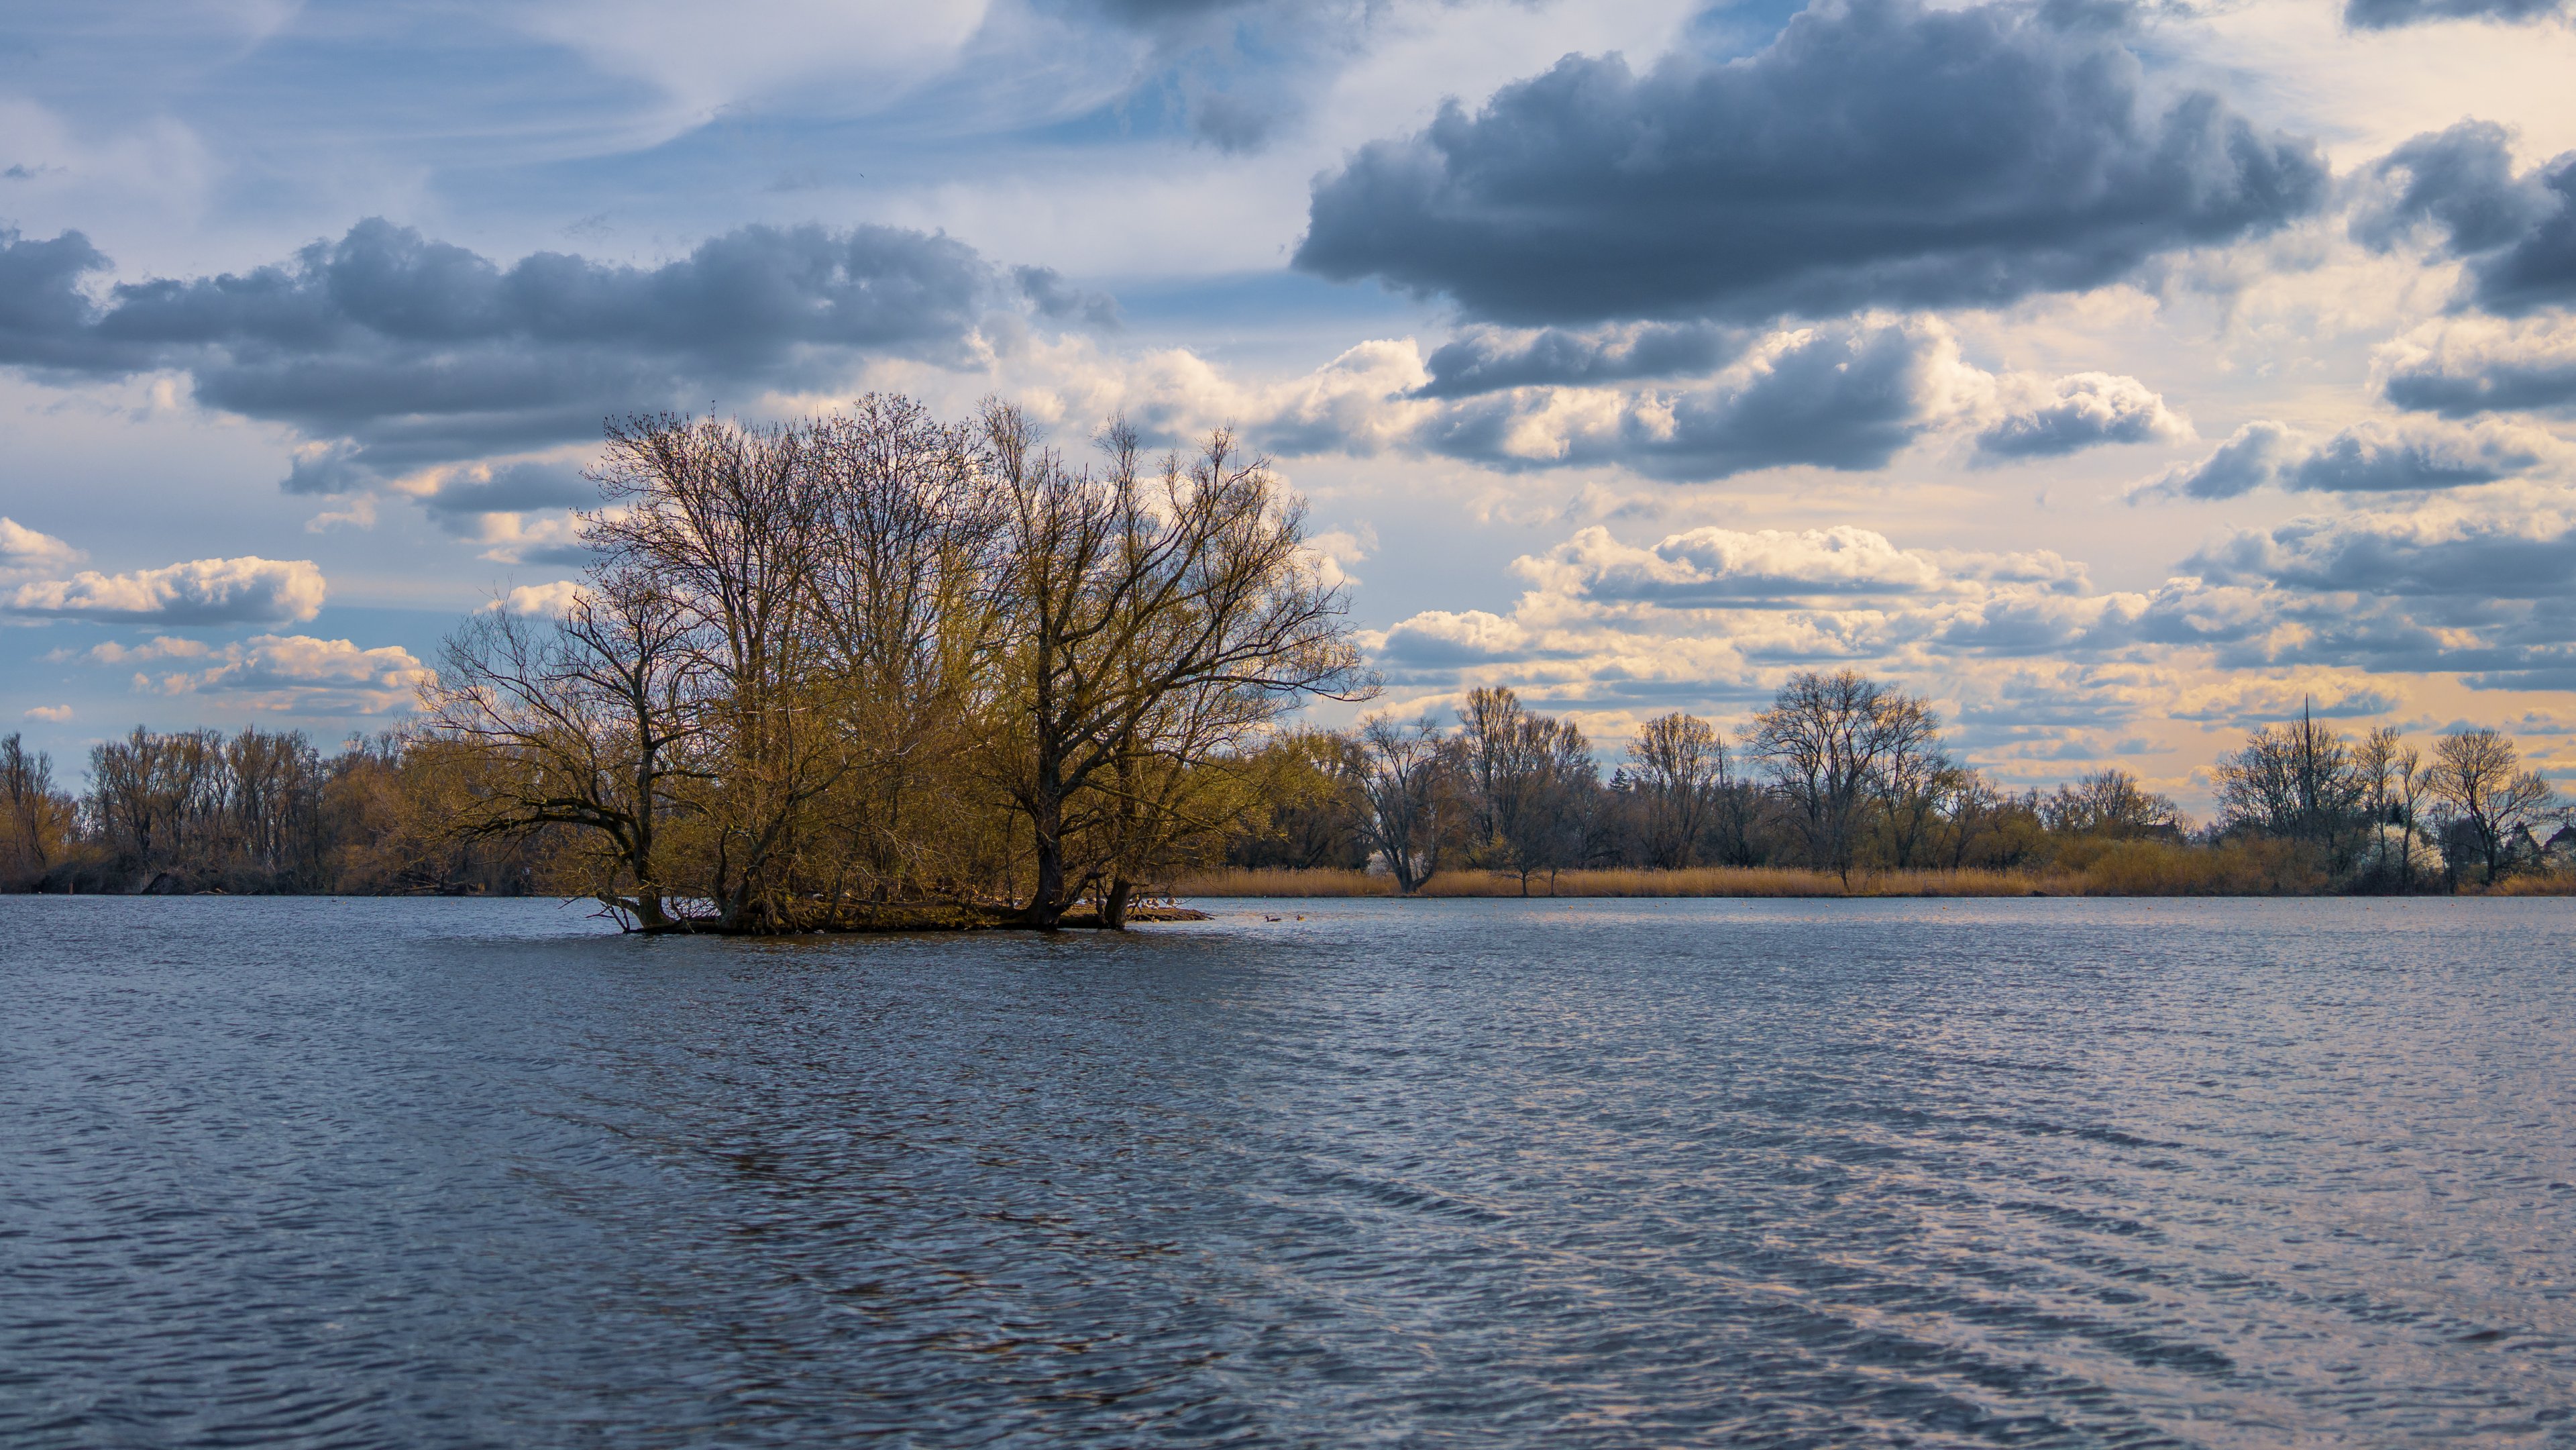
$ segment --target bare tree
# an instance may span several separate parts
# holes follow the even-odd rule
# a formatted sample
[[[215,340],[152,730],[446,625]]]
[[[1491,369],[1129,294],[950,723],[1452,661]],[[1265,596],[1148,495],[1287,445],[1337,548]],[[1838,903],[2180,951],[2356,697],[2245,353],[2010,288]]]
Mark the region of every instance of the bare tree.
[[[2554,793],[2548,782],[2535,772],[2521,769],[2518,752],[2510,739],[2492,728],[2478,727],[2449,734],[2437,742],[2427,783],[2430,793],[2449,805],[2467,828],[2483,858],[2484,880],[2491,883],[2503,872],[2509,839],[2551,801]]]
[[[1890,690],[1881,699],[1874,728],[1880,744],[1877,761],[1869,774],[1870,789],[1878,804],[1880,824],[1886,836],[1889,860],[1899,870],[1910,870],[1923,863],[1948,798],[1959,782],[1959,770],[1940,744],[1938,717],[1925,701]]]
[[[2343,738],[2313,719],[2304,707],[2301,720],[2254,730],[2241,750],[2220,758],[2214,770],[2223,827],[2252,830],[2275,837],[2312,842],[2326,848],[2339,864],[2346,859],[2345,846],[2365,810],[2367,788],[2354,769],[2350,747]]]
[[[2406,744],[2396,728],[2380,725],[2352,750],[2353,770],[2363,792],[2363,803],[2373,823],[2370,837],[2373,873],[2384,880],[2391,873],[2386,857],[2392,834],[2396,848],[2394,883],[2401,891],[2411,886],[2414,879],[2414,851],[2418,802],[2427,784],[2419,750]]]
[[[1847,669],[1828,674],[1810,671],[1793,674],[1778,692],[1773,707],[1758,715],[1754,751],[1768,762],[1776,787],[1806,839],[1812,865],[1839,873],[1847,888],[1863,811],[1869,802],[1879,768],[1900,741],[1919,737],[1930,728],[1931,714],[1920,702]]]
[[[1400,894],[1411,895],[1439,869],[1441,848],[1452,824],[1448,817],[1456,750],[1427,713],[1408,726],[1384,715],[1363,721],[1360,730],[1359,784],[1368,806],[1362,825],[1371,843],[1386,862]]]
[[[138,727],[124,739],[100,743],[92,749],[90,802],[104,838],[123,868],[139,881],[155,879],[183,862],[204,858],[221,825],[225,790],[221,736],[206,730],[159,734]]]
[[[811,426],[749,426],[659,414],[611,421],[604,462],[592,472],[611,507],[585,516],[584,538],[612,569],[671,602],[688,626],[673,635],[712,682],[693,723],[718,788],[703,793],[698,804],[710,859],[706,883],[722,925],[735,930],[783,927],[798,911],[795,877],[801,852],[820,828],[813,809],[856,763],[831,698],[835,677],[815,618],[828,518],[825,491],[815,485],[816,437]]]
[[[695,755],[705,718],[707,677],[698,619],[638,570],[602,572],[559,622],[536,622],[498,610],[479,614],[446,643],[439,680],[423,693],[430,727],[442,740],[479,745],[482,768],[452,806],[455,827],[466,835],[503,836],[554,824],[575,828],[593,845],[591,895],[644,930],[661,931],[694,925],[688,910],[675,902],[666,830],[673,817],[698,810],[711,772]]]
[[[1303,509],[1260,459],[1243,456],[1229,433],[1214,433],[1191,461],[1167,456],[1157,479],[1143,475],[1136,434],[1115,423],[1102,437],[1109,459],[1104,473],[1076,471],[1045,447],[1019,410],[997,403],[986,408],[983,433],[1001,495],[1002,572],[996,598],[1005,618],[996,651],[999,715],[985,741],[995,775],[1030,827],[1035,869],[1026,920],[1052,928],[1085,890],[1104,887],[1104,919],[1116,914],[1135,885],[1118,843],[1137,839],[1133,812],[1157,803],[1118,779],[1143,756],[1190,767],[1247,741],[1304,695],[1357,698],[1372,689],[1339,622],[1346,608],[1339,589],[1324,584],[1303,546]]]
[[[1587,741],[1572,723],[1528,711],[1509,688],[1482,688],[1472,691],[1462,716],[1464,748],[1476,806],[1476,854],[1486,865],[1517,875],[1525,896],[1534,873],[1554,873],[1581,860],[1587,845],[1599,784]]]
[[[972,426],[941,423],[914,399],[871,395],[809,426],[805,460],[818,492],[823,541],[813,562],[814,622],[833,683],[831,715],[853,767],[833,817],[873,898],[941,889],[957,863],[933,858],[924,848],[952,835],[946,820],[961,804],[939,784],[974,741],[976,723],[992,685],[988,661],[1001,618],[991,586],[1002,519],[986,480],[982,440]]]
[[[54,786],[50,755],[25,749],[22,735],[14,732],[0,741],[0,809],[7,813],[0,826],[7,834],[0,842],[0,877],[10,886],[26,887],[42,880],[59,859],[74,829],[74,803]]]
[[[1644,847],[1650,863],[1668,870],[1691,866],[1696,848],[1714,820],[1722,790],[1731,782],[1730,764],[1721,734],[1705,720],[1678,711],[1647,721],[1629,747],[1630,779],[1644,817]]]
[[[308,884],[317,879],[321,870],[319,824],[323,772],[319,754],[302,733],[266,732],[247,727],[223,746],[227,825],[224,847],[231,864],[256,875]]]
[[[2178,829],[2179,815],[2172,799],[2142,789],[2135,774],[2115,767],[2090,774],[2071,784],[2061,786],[2041,803],[2041,815],[2049,831],[2127,839]]]
[[[2019,797],[2001,789],[1981,773],[1964,770],[1948,804],[1949,866],[1960,870],[1973,864],[2006,868],[2021,861],[2028,842],[2037,837],[2044,800],[2035,790]]]
[[[1737,774],[1721,782],[1713,793],[1709,840],[1715,863],[1732,866],[1760,865],[1765,853],[1764,837],[1765,823],[1776,810],[1770,794],[1756,781]]]

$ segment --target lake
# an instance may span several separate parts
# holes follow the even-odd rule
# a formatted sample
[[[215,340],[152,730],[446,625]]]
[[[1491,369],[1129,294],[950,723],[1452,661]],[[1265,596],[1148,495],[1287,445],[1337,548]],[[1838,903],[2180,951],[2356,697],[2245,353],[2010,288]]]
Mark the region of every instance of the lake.
[[[505,900],[0,899],[0,1443],[46,1446],[913,1445],[1837,1445],[2576,1446],[2576,908],[2562,901],[1215,902],[1213,921],[1130,933],[756,943],[618,938],[575,907]]]

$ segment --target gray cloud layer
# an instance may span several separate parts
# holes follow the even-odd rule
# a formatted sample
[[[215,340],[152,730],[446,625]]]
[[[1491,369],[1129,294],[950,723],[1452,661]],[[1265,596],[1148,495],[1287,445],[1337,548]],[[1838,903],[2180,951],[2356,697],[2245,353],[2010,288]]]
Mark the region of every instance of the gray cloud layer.
[[[2384,379],[2383,396],[2399,407],[2457,418],[2490,411],[2564,411],[2576,406],[2576,330],[2543,326],[2469,342],[2401,362]]]
[[[1880,468],[1923,432],[1932,419],[1931,372],[1940,359],[1939,343],[1929,334],[1899,326],[1845,326],[1819,328],[1803,340],[1750,366],[1744,374],[1673,394],[1659,412],[1625,409],[1614,427],[1570,436],[1564,456],[1534,460],[1508,446],[1532,399],[1501,395],[1460,403],[1424,429],[1420,442],[1433,451],[1493,466],[1511,468],[1616,461],[1654,478],[1702,482],[1776,466],[1809,465],[1846,471]]]
[[[450,478],[423,503],[433,515],[476,515],[493,512],[520,512],[549,509],[597,507],[601,491],[575,468],[558,464],[520,462],[491,469],[487,477]]]
[[[1738,317],[1987,303],[2112,281],[2158,253],[2264,233],[2322,204],[2328,175],[2311,143],[2258,128],[2208,93],[2187,93],[2162,110],[2147,98],[2139,63],[2102,19],[1998,5],[1940,13],[1908,0],[1828,0],[1794,19],[1771,48],[1738,63],[1677,56],[1638,77],[1618,58],[1568,57],[1547,73],[1502,89],[1473,117],[1452,103],[1424,133],[1370,144],[1316,188],[1296,266],[1333,279],[1374,278],[1421,294],[1449,294],[1477,317],[1531,325],[1622,318]]]
[[[2385,519],[2300,519],[2268,531],[2238,533],[2198,553],[2186,565],[2210,579],[2223,582],[2268,583],[2296,589],[2405,597],[2450,596],[2474,600],[2554,598],[2576,588],[2576,531],[2556,529],[2535,533],[2492,520],[2437,534],[2393,526]]]
[[[2566,153],[2519,177],[2513,173],[2506,128],[2474,120],[2410,139],[2373,167],[2380,190],[2357,209],[2351,230],[2356,239],[2385,251],[2419,228],[2437,232],[2446,251],[2467,261],[2466,301],[2488,312],[2511,316],[2576,302],[2576,153]]]
[[[79,289],[84,278],[110,265],[78,232],[39,242],[0,231],[0,363],[56,374],[118,375],[160,369],[187,371],[203,405],[293,426],[309,437],[347,445],[293,486],[333,490],[362,475],[595,436],[603,415],[657,405],[705,406],[711,397],[828,378],[866,351],[962,360],[981,309],[1001,294],[995,272],[970,247],[945,237],[892,228],[745,227],[703,243],[683,259],[646,269],[542,252],[504,268],[472,252],[372,219],[277,266],[205,278],[117,284],[99,306]],[[1043,308],[1052,277],[1019,280]]]
[[[2378,30],[2438,21],[2471,19],[2524,24],[2564,13],[2565,0],[2347,0],[2344,12],[2345,23],[2352,28]]]
[[[1443,344],[1425,360],[1432,380],[1413,396],[1438,399],[1464,397],[1525,386],[1589,385],[1629,380],[1707,374],[1739,356],[1749,339],[1745,330],[1705,322],[1643,325],[1581,331],[1551,328],[1520,338],[1481,329]]]
[[[2350,494],[2424,492],[2492,483],[2532,472],[2550,462],[2551,446],[2542,434],[2490,424],[2471,428],[2417,422],[2396,426],[2366,421],[2313,444],[2278,422],[2257,421],[2241,428],[2201,463],[2174,469],[2140,492],[2211,500],[2237,497],[2269,484],[2292,490]]]

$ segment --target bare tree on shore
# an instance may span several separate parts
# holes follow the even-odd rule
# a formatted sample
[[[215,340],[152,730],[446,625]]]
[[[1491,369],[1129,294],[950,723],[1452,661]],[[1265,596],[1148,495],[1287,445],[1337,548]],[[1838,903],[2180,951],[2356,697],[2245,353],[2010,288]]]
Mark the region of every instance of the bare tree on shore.
[[[2492,728],[2478,727],[2455,732],[2437,741],[2427,783],[2430,793],[2450,807],[2467,828],[2482,858],[2485,881],[2492,883],[2502,873],[2512,832],[2527,826],[2554,797],[2553,787],[2536,772],[2523,769],[2514,743]]]
[[[1692,866],[1698,845],[1714,822],[1724,790],[1732,783],[1730,762],[1721,734],[1706,721],[1677,710],[1646,722],[1629,748],[1629,778],[1645,811],[1644,848],[1649,861],[1668,870]]]
[[[50,755],[27,749],[20,732],[0,739],[0,809],[6,813],[0,824],[7,834],[0,841],[0,884],[14,890],[44,879],[77,834],[77,803],[55,785]]]
[[[1452,784],[1458,767],[1452,743],[1444,737],[1436,721],[1427,714],[1408,725],[1385,715],[1363,721],[1359,731],[1358,781],[1368,808],[1362,822],[1371,844],[1386,863],[1400,895],[1411,895],[1441,867],[1443,842],[1455,831]]]
[[[1587,740],[1573,722],[1530,711],[1508,687],[1473,689],[1462,715],[1462,748],[1477,811],[1473,855],[1485,865],[1517,875],[1525,895],[1532,877],[1580,864],[1588,843],[1599,782]]]
[[[1878,772],[1892,755],[1922,748],[1937,729],[1937,722],[1922,701],[1847,669],[1828,674],[1813,671],[1794,673],[1782,687],[1773,706],[1756,717],[1755,752],[1769,763],[1774,782],[1805,838],[1813,866],[1836,872],[1848,885],[1863,810]]]

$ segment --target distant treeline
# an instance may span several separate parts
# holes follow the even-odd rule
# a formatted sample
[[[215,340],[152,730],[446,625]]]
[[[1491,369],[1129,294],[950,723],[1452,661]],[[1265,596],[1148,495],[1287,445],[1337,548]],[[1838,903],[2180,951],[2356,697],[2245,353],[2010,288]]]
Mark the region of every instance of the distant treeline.
[[[58,785],[49,756],[26,750],[18,734],[0,740],[0,791],[8,816],[0,825],[0,890],[93,894],[225,892],[240,894],[526,894],[546,888],[536,869],[543,841],[460,833],[442,814],[432,786],[439,746],[404,733],[352,739],[336,754],[324,757],[303,733],[248,729],[230,737],[211,730],[158,733],[141,729],[91,749],[88,790],[76,795]]]
[[[1438,872],[1506,875],[1526,891],[1554,892],[1561,873],[1739,867],[1850,873],[2009,872],[2082,879],[2116,891],[2421,891],[2482,887],[2576,867],[2576,839],[2546,782],[2520,766],[2511,740],[2485,729],[2439,737],[2429,758],[2384,728],[2350,740],[2308,719],[2260,729],[2218,765],[2220,815],[2199,828],[2117,768],[2048,791],[2008,792],[1946,756],[1931,711],[1900,691],[1848,674],[1797,676],[1734,748],[1708,723],[1678,712],[1648,723],[1607,778],[1576,726],[1523,708],[1510,690],[1477,690],[1457,727],[1375,718],[1348,732],[1285,731],[1215,768],[1239,788],[1229,828],[1171,852],[1140,890],[1218,869],[1380,872],[1398,895],[1423,889]],[[49,758],[0,738],[0,888],[19,891],[305,893],[592,894],[595,857],[564,824],[491,832],[456,807],[476,776],[477,749],[421,730],[354,739],[327,757],[297,732],[138,731],[92,749],[86,793],[58,788]]]
[[[325,757],[296,733],[137,732],[92,750],[87,791],[75,798],[13,736],[0,754],[10,809],[0,869],[17,889],[552,893],[593,897],[636,929],[771,932],[926,924],[1124,925],[1136,900],[1203,866],[1376,869],[1409,894],[1445,871],[1507,872],[1523,891],[1581,869],[1782,866],[1825,872],[2078,869],[2111,851],[2144,890],[2162,873],[2216,889],[2399,891],[2484,886],[2549,865],[2552,792],[2496,731],[2457,731],[2422,754],[2385,729],[2351,741],[2308,719],[2259,730],[2218,769],[2220,818],[2197,831],[2126,771],[2107,770],[2051,792],[2014,794],[1953,759],[1924,700],[1852,672],[1794,674],[1738,741],[1686,713],[1651,720],[1608,775],[1581,730],[1498,689],[1475,690],[1456,722],[1376,716],[1343,733],[1290,727],[1300,702],[1373,693],[1344,623],[1344,602],[1305,546],[1301,504],[1225,434],[1154,461],[1115,423],[1091,466],[1068,464],[1008,405],[945,422],[907,398],[868,397],[846,411],[772,427],[650,415],[612,424],[584,537],[596,562],[561,616],[482,611],[451,637],[415,725]]]
[[[1236,789],[1228,828],[1181,844],[1137,888],[1228,879],[1225,872],[1374,872],[1396,893],[1487,893],[1497,873],[1523,891],[1554,892],[1564,872],[1688,873],[1700,867],[1824,872],[1821,889],[1775,875],[1756,883],[1765,894],[1830,889],[1857,872],[1961,890],[1925,873],[2016,873],[2064,887],[2117,892],[2424,892],[2539,884],[2576,868],[2576,836],[2548,785],[2491,729],[2438,737],[2428,755],[2384,728],[2351,740],[2307,718],[2255,731],[2217,767],[2220,815],[2199,827],[2114,768],[2049,791],[2006,792],[1943,751],[1935,717],[1918,699],[1852,674],[1797,676],[1733,747],[1707,722],[1676,712],[1648,723],[1605,778],[1576,726],[1524,708],[1510,690],[1477,690],[1456,726],[1379,717],[1349,731],[1284,730],[1210,767]],[[92,749],[88,791],[77,796],[55,785],[50,760],[0,738],[0,887],[75,892],[594,894],[597,857],[572,826],[481,828],[483,818],[457,808],[473,794],[480,748],[420,730],[355,739],[322,756],[301,734],[138,731]],[[1620,893],[1658,894],[1653,878],[1617,882]],[[1025,849],[997,879],[1032,876]]]
[[[2215,768],[2219,815],[2198,827],[2124,769],[2105,769],[2049,791],[2011,792],[1950,756],[1930,705],[1892,685],[1844,671],[1793,675],[1737,742],[1695,716],[1674,712],[1646,723],[1606,778],[1576,725],[1526,709],[1509,689],[1475,690],[1458,721],[1371,719],[1349,734],[1306,736],[1300,744],[1322,763],[1305,797],[1280,803],[1267,830],[1232,841],[1224,865],[1240,869],[1382,869],[1400,895],[1421,889],[1441,871],[1498,872],[1548,892],[1565,871],[1793,868],[1823,873],[1850,888],[1855,873],[2008,872],[2075,878],[2122,891],[2393,892],[2489,887],[2518,875],[2576,868],[2576,838],[2545,779],[2523,767],[2513,742],[2493,729],[2463,729],[2435,739],[2428,754],[2385,727],[2351,739],[2309,718],[2257,729]]]
[[[1649,721],[1607,776],[1576,725],[1525,708],[1510,690],[1475,690],[1458,725],[1372,718],[1351,731],[1283,731],[1210,766],[1231,791],[1226,827],[1183,841],[1135,879],[1140,892],[1212,871],[1374,871],[1406,895],[1443,873],[1501,873],[1526,891],[1555,891],[1560,873],[1798,867],[1850,881],[1850,873],[2024,873],[2116,891],[2459,891],[2576,869],[2575,841],[2550,790],[2495,730],[2451,731],[2424,752],[2383,728],[2351,740],[2307,718],[2258,730],[2216,769],[2220,815],[2198,828],[2122,770],[2103,770],[2052,791],[2008,792],[1947,756],[1932,711],[1910,695],[1855,675],[1797,675],[1737,743],[1684,712]],[[325,758],[300,734],[137,731],[90,751],[90,789],[73,797],[17,736],[0,739],[0,889],[27,891],[333,891],[337,894],[596,894],[599,857],[567,823],[491,830],[480,746],[420,730],[354,740]],[[1026,845],[997,867],[997,894],[1034,877]],[[994,905],[994,895],[913,893],[901,900]]]

